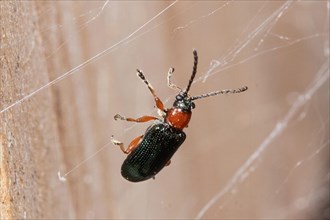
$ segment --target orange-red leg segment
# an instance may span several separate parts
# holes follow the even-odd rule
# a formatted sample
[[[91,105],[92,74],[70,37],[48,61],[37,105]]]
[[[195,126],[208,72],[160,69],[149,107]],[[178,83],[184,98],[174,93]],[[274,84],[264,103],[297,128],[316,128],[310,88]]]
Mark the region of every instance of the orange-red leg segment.
[[[156,120],[159,118],[152,116],[143,116],[135,119],[133,118],[127,118],[122,116],[118,114],[117,113],[114,117],[115,120],[125,120],[127,121],[140,123],[147,122],[152,120]]]
[[[160,99],[156,94],[150,83],[148,82],[143,73],[141,70],[137,69],[138,75],[144,82],[147,86],[154,98],[156,106],[157,106],[157,108],[164,112],[165,111],[164,109],[164,105]]]

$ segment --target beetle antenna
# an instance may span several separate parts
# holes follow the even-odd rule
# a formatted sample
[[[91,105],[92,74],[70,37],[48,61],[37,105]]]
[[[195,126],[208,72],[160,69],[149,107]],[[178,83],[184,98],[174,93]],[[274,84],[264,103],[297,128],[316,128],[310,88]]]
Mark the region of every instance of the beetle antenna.
[[[236,89],[229,89],[217,91],[212,92],[204,94],[197,96],[191,97],[190,100],[194,100],[208,97],[215,96],[221,94],[229,94],[240,93],[245,91],[249,88],[246,86]]]
[[[186,89],[185,89],[184,93],[187,94],[188,94],[188,92],[190,89],[192,83],[195,77],[197,70],[198,59],[197,50],[195,49],[193,50],[194,62],[193,67],[192,74]]]

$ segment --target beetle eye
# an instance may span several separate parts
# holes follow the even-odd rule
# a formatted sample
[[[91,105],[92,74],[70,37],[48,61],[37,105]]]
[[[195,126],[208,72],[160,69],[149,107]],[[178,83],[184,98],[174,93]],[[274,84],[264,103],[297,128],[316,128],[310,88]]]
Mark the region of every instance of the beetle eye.
[[[194,109],[195,107],[195,103],[193,101],[191,104],[191,108]]]
[[[179,101],[183,99],[182,94],[181,96],[180,94],[176,96],[176,100],[180,100]]]

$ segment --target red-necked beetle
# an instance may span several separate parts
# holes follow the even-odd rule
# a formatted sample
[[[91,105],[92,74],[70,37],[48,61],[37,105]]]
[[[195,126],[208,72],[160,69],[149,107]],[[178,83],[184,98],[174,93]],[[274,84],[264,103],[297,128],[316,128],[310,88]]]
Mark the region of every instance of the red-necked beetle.
[[[170,87],[180,91],[176,97],[172,107],[168,109],[165,109],[163,104],[156,94],[150,83],[146,79],[141,70],[137,70],[137,75],[147,86],[154,98],[155,103],[161,118],[159,118],[152,116],[143,116],[135,119],[124,117],[118,114],[114,116],[114,120],[124,120],[132,122],[147,122],[155,119],[155,123],[148,128],[144,134],[134,139],[125,150],[125,148],[123,143],[114,139],[113,135],[111,140],[114,145],[119,145],[121,150],[126,154],[128,154],[121,167],[121,173],[124,178],[132,182],[138,182],[147,180],[154,177],[164,167],[170,164],[170,160],[171,158],[184,141],[186,139],[186,135],[182,130],[189,125],[188,124],[191,118],[192,111],[195,107],[194,100],[222,94],[235,93],[240,93],[245,91],[248,89],[246,86],[241,88],[216,91],[197,96],[189,96],[189,91],[197,71],[198,58],[197,51],[193,49],[194,63],[191,77],[185,90],[182,89],[171,82],[171,78],[174,68],[170,68],[167,78],[169,88]]]

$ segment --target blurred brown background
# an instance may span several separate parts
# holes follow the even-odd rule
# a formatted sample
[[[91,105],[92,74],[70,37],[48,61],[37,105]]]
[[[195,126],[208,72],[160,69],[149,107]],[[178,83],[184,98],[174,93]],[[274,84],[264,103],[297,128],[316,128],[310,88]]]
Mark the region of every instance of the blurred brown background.
[[[0,3],[1,41],[0,131],[1,193],[0,218],[85,218],[144,219],[236,219],[241,218],[294,219],[329,218],[329,1],[288,2],[284,1],[190,1],[177,2],[163,1],[74,1],[7,1]],[[188,138],[172,159],[171,165],[158,174],[155,179],[136,184],[127,181],[120,176],[120,166],[125,157],[120,150],[108,143],[112,134],[127,145],[135,137],[143,133],[148,125],[113,121],[115,113],[133,117],[156,114],[152,97],[146,87],[136,76],[135,69],[141,68],[166,105],[170,107],[176,92],[166,87],[166,75],[169,67],[175,67],[173,82],[184,88],[190,76],[193,62],[192,48],[198,49],[199,59],[198,74],[191,90],[192,96],[215,90],[248,86],[249,91],[236,95],[225,95],[197,101],[189,127],[185,131]],[[12,107],[6,108],[19,100],[23,101]],[[61,182],[57,172],[67,180]],[[52,85],[46,83],[56,80]]]

